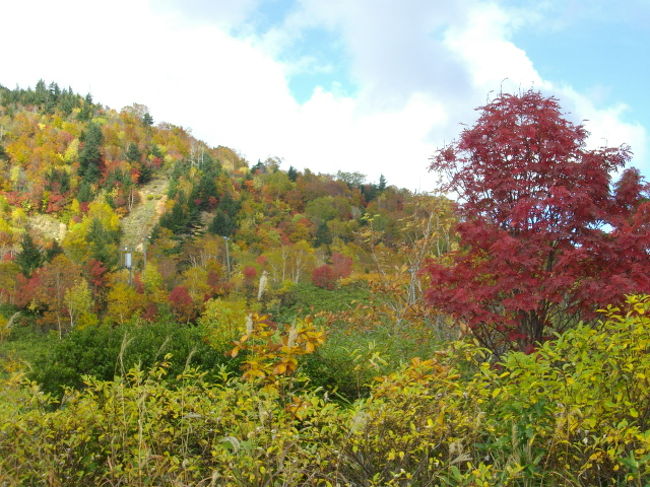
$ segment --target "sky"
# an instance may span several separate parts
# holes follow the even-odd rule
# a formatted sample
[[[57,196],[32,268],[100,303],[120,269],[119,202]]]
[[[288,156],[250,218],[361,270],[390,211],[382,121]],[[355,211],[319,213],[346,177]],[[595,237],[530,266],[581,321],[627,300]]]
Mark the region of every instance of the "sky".
[[[95,101],[117,109],[136,103],[147,105],[156,122],[164,121],[191,129],[192,134],[212,146],[230,146],[252,163],[272,157],[300,169],[335,174],[338,170],[364,173],[370,183],[385,175],[388,183],[418,191],[432,191],[438,178],[427,170],[430,157],[476,119],[476,109],[501,92],[516,92],[533,88],[558,98],[566,116],[590,130],[590,147],[630,145],[634,154],[632,163],[650,180],[650,65],[647,52],[650,40],[650,0],[265,0],[113,0],[106,2],[83,0],[0,0],[2,15],[0,85],[30,87],[40,79],[92,95]]]

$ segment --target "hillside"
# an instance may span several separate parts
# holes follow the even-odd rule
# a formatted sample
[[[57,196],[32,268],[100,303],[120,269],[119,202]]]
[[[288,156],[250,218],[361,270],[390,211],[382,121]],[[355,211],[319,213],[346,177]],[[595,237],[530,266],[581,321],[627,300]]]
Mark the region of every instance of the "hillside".
[[[143,240],[150,235],[165,211],[166,195],[169,184],[169,182],[166,178],[158,176],[153,180],[143,185],[138,188],[138,198],[139,202],[134,205],[126,216],[122,218],[121,222],[122,236],[120,248],[128,247],[134,248],[142,244]]]
[[[228,147],[211,147],[183,128],[155,120],[147,107],[136,104],[118,111],[55,85],[41,82],[31,89],[0,90],[0,485],[245,486],[413,486],[650,485],[650,461],[650,188],[634,168],[620,171],[631,156],[625,147],[587,150],[584,129],[565,120],[556,101],[531,91],[515,95],[502,94],[482,110],[480,120],[432,158],[432,167],[448,177],[442,190],[455,190],[458,200],[399,189],[384,179],[370,183],[359,173],[315,174],[308,169],[282,168],[278,158],[250,163]]]

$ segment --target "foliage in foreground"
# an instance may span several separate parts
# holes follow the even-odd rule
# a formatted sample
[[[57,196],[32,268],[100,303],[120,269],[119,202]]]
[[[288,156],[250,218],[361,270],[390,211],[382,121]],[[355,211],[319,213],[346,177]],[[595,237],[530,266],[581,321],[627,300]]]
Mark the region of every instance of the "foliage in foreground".
[[[300,380],[286,377],[280,387],[261,387],[265,383],[229,378],[220,385],[209,384],[201,374],[189,368],[177,378],[178,387],[171,389],[161,380],[170,364],[165,361],[145,372],[136,368],[114,382],[89,379],[86,390],[71,392],[65,404],[56,410],[48,410],[48,397],[16,375],[6,383],[0,398],[0,485],[93,485],[260,486],[264,485],[443,486],[561,485],[574,486],[623,485],[646,486],[650,478],[650,297],[630,297],[626,309],[609,308],[598,326],[578,326],[529,355],[511,351],[499,365],[487,363],[487,351],[460,341],[429,360],[414,360],[411,365],[376,382],[369,398],[344,408],[309,389]]]

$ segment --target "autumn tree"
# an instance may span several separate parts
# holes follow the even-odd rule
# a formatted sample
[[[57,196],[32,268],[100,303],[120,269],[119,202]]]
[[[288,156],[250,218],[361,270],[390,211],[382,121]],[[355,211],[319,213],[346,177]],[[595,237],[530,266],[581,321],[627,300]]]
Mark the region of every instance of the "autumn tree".
[[[142,303],[142,297],[126,282],[126,277],[125,273],[120,273],[112,285],[106,299],[107,305],[105,320],[110,323],[123,324],[139,314]]]
[[[76,284],[65,291],[64,300],[70,322],[70,329],[79,326],[83,327],[87,326],[91,326],[97,323],[97,317],[92,311],[93,305],[93,301],[90,287],[85,279],[80,279]]]
[[[180,321],[188,323],[195,317],[195,307],[191,297],[186,287],[180,285],[171,290],[168,300],[173,312]]]
[[[612,176],[624,167],[631,157],[628,147],[588,149],[586,144],[588,133],[582,125],[575,125],[563,116],[556,99],[542,96],[539,92],[528,91],[519,95],[504,94],[480,109],[480,117],[473,126],[463,131],[458,141],[438,151],[433,158],[430,168],[447,176],[442,189],[457,193],[460,223],[455,227],[460,239],[460,249],[453,253],[451,266],[434,261],[427,267],[431,283],[426,295],[430,304],[465,322],[481,342],[497,353],[512,346],[528,351],[553,331],[560,331],[579,319],[590,319],[598,306],[618,301],[627,292],[650,292],[650,204],[647,200],[648,187],[636,169],[625,169],[617,184],[612,184]]]
[[[74,263],[63,254],[59,254],[53,260],[42,267],[37,271],[32,279],[36,285],[33,297],[34,304],[42,310],[41,321],[45,324],[55,324],[61,338],[66,328],[66,322],[70,316],[70,290],[82,280],[82,270],[80,266]],[[74,319],[70,319],[70,323],[74,325]]]

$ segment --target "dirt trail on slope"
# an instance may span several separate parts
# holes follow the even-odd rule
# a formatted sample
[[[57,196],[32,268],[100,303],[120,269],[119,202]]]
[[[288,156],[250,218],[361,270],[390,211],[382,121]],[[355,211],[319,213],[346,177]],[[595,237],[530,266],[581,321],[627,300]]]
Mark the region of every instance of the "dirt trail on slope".
[[[167,192],[169,181],[164,178],[157,178],[143,186],[140,190],[140,202],[121,220],[121,224],[123,233],[121,244],[121,249],[126,246],[138,250],[145,238],[150,235],[154,227],[163,213],[167,199]]]

